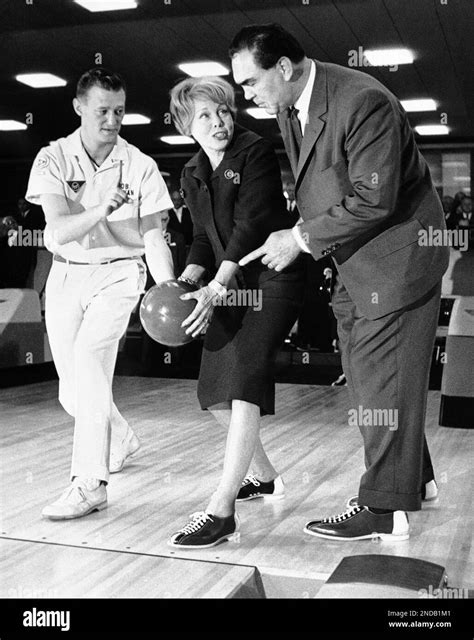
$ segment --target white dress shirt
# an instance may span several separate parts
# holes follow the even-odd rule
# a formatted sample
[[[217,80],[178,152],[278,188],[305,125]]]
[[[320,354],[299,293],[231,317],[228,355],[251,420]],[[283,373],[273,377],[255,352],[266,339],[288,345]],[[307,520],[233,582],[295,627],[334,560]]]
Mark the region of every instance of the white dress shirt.
[[[304,136],[305,127],[308,121],[308,114],[316,73],[316,67],[314,61],[310,60],[311,65],[309,78],[302,93],[296,101],[294,106],[298,111],[297,116],[300,122],[303,135]],[[299,228],[300,221],[292,229],[293,236],[302,250],[307,253],[311,252],[302,237]]]

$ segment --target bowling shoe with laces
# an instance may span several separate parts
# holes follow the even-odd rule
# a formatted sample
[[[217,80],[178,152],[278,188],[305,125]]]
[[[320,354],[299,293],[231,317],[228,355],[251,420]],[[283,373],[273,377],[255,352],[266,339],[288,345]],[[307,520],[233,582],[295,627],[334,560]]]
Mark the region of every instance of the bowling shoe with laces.
[[[258,479],[253,475],[249,474],[244,479],[236,499],[238,502],[261,498],[268,501],[278,500],[284,498],[285,490],[282,478],[278,476],[273,480],[266,482]]]
[[[375,513],[365,506],[356,506],[340,514],[322,519],[308,522],[304,528],[304,532],[319,537],[342,541],[351,540],[380,539],[386,541],[401,541],[409,538],[409,525],[407,513],[403,511],[397,511],[381,514]]]
[[[58,500],[45,507],[42,512],[42,517],[54,520],[63,520],[72,519],[84,516],[94,511],[103,509],[107,507],[107,494],[105,485],[98,480],[94,479],[87,479],[76,477],[60,496]]]
[[[423,485],[422,490],[422,502],[428,502],[437,500],[438,496],[438,489],[436,481],[434,479]],[[358,500],[358,496],[353,496],[347,500],[346,506],[349,508],[359,506]]]
[[[111,449],[110,453],[109,472],[112,473],[116,473],[121,472],[128,457],[132,457],[137,452],[140,447],[140,442],[133,430],[129,428],[125,438],[117,448]]]
[[[222,518],[205,512],[197,512],[190,515],[191,521],[181,529],[172,535],[168,543],[171,547],[188,548],[209,548],[227,540],[232,540],[237,541],[238,537],[238,531],[240,523],[237,514]]]

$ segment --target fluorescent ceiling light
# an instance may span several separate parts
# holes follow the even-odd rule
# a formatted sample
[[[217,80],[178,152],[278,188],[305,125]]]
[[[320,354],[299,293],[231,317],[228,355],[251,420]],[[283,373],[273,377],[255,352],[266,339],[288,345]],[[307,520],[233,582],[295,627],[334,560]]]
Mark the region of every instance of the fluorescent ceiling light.
[[[246,110],[249,115],[256,119],[272,119],[276,118],[276,115],[267,113],[263,108],[256,107],[254,108],[249,108]]]
[[[179,69],[190,76],[195,77],[229,75],[229,69],[223,65],[217,62],[207,61],[208,62],[185,63],[178,65]]]
[[[445,135],[449,134],[449,128],[445,125],[419,125],[414,128],[418,134],[427,136],[432,135]]]
[[[431,99],[413,99],[409,100],[402,100],[401,103],[406,112],[411,112],[432,111],[436,110],[437,106],[435,101]]]
[[[364,56],[372,66],[394,66],[404,64],[409,64],[413,63],[414,59],[413,53],[407,49],[375,49],[373,50],[364,50]]]
[[[12,131],[23,130],[27,129],[27,128],[26,124],[13,120],[0,120],[0,130],[3,131]]]
[[[453,181],[458,182],[469,182],[470,180],[470,176],[455,176],[457,177],[453,177]]]
[[[141,114],[131,113],[126,113],[122,121],[122,125],[141,125],[148,124],[152,121],[147,117]]]
[[[164,142],[171,145],[184,145],[195,144],[195,140],[192,137],[176,135],[170,135],[166,136],[162,136],[160,139]]]
[[[74,0],[76,4],[81,6],[91,12],[100,12],[133,9],[137,7],[137,0]]]
[[[33,73],[31,74],[20,74],[16,76],[16,80],[31,87],[36,88],[57,87],[64,86],[68,83],[65,80],[55,75],[48,73]]]
[[[467,167],[467,163],[462,161],[445,161],[441,163],[443,167],[452,168],[454,168]]]

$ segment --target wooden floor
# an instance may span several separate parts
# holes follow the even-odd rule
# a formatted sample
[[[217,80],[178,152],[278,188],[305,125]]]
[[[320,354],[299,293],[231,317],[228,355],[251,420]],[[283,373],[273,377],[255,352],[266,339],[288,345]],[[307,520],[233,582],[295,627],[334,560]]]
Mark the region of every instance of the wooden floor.
[[[241,540],[201,551],[175,550],[166,545],[169,535],[186,523],[189,514],[203,508],[218,479],[221,466],[225,434],[196,403],[196,381],[118,377],[114,382],[115,401],[143,442],[138,456],[119,474],[113,475],[108,488],[109,508],[77,520],[56,522],[40,519],[41,508],[58,496],[68,482],[73,423],[57,402],[57,382],[48,382],[0,390],[0,570],[1,576],[0,597],[8,597],[16,591],[55,592],[55,597],[144,597],[162,597],[179,592],[188,565],[166,559],[205,560],[186,597],[206,597],[204,585],[212,591],[209,578],[214,570],[215,584],[228,582],[229,572],[243,568],[239,581],[252,580],[246,571],[250,566],[269,576],[286,576],[302,586],[293,597],[308,597],[307,580],[323,583],[345,555],[381,553],[414,557],[446,566],[450,586],[474,589],[473,526],[472,506],[473,486],[472,461],[474,431],[438,427],[439,392],[429,391],[427,433],[441,494],[436,503],[410,515],[411,538],[403,542],[338,542],[311,537],[302,532],[306,520],[343,511],[346,499],[358,491],[358,479],[363,470],[363,454],[359,431],[347,425],[347,388],[285,384],[277,386],[277,415],[265,419],[261,436],[275,465],[282,473],[287,487],[286,499],[274,504],[253,501],[237,506],[241,522]],[[111,585],[101,590],[96,583]],[[100,579],[90,578],[95,571]]]

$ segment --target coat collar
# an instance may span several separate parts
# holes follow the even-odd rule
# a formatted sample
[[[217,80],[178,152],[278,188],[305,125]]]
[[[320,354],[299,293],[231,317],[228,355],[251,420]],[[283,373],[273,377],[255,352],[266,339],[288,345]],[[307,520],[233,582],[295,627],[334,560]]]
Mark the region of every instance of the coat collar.
[[[237,156],[243,150],[254,144],[260,137],[256,134],[235,123],[234,130],[234,134],[230,144],[226,150],[223,159],[218,168],[225,167],[227,161]],[[192,175],[204,181],[210,176],[210,166],[208,158],[203,149],[200,149],[184,166],[193,169]]]
[[[295,178],[295,185],[297,184],[302,170],[311,151],[322,131],[326,121],[325,115],[328,109],[327,105],[328,101],[327,92],[327,78],[326,65],[314,59],[316,67],[316,75],[308,113],[308,121],[306,125],[298,161],[292,151],[292,143],[291,126],[288,109],[278,115],[278,122],[282,132],[283,140],[289,156]]]

